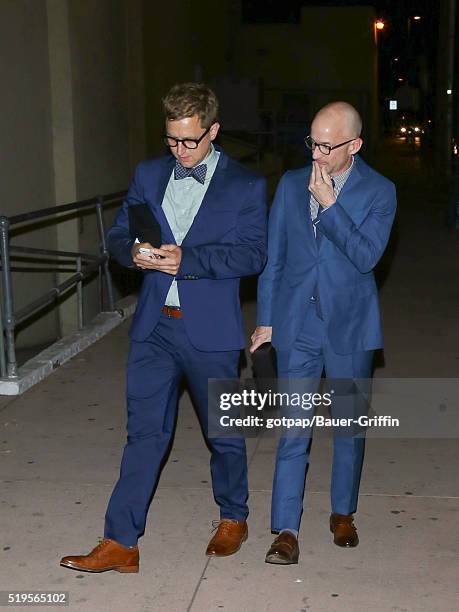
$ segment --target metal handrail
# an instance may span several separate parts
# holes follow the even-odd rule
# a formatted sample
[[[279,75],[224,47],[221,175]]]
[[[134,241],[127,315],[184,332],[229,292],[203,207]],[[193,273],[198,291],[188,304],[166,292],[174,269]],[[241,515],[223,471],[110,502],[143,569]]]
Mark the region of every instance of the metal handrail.
[[[15,341],[15,330],[18,325],[71,289],[77,287],[77,312],[79,329],[83,328],[83,280],[91,276],[98,270],[99,277],[104,276],[108,311],[115,311],[115,305],[112,279],[109,267],[109,256],[106,244],[103,208],[122,200],[126,194],[125,190],[109,194],[53,207],[49,207],[8,217],[0,215],[0,243],[1,275],[3,300],[0,324],[0,375],[9,379],[18,378]],[[15,225],[25,223],[71,211],[78,211],[91,207],[95,208],[99,240],[99,256],[81,252],[36,248],[10,245],[10,228]],[[11,272],[11,255],[17,253],[44,255],[58,258],[75,259],[75,274],[15,312]],[[101,292],[103,292],[102,283],[99,283]]]
[[[126,193],[126,190],[113,193],[94,197],[86,200],[82,200],[66,204],[36,210],[9,217],[9,221],[11,226],[16,224],[41,218],[73,210],[80,210],[87,207],[96,206],[101,198],[106,204],[111,203],[122,199]]]
[[[91,254],[77,252],[56,250],[35,248],[33,247],[26,247],[16,246],[10,245],[10,252],[14,252],[30,254],[39,254],[48,255],[63,256],[69,258],[81,257],[84,260],[94,261],[98,260],[98,256]]]

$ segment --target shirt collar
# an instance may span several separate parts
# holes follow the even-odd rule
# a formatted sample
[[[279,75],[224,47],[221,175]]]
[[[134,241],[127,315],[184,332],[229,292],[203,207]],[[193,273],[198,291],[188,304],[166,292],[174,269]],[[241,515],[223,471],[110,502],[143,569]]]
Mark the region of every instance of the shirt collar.
[[[218,158],[218,154],[213,144],[211,143],[209,151],[205,158],[198,164],[196,164],[197,166],[203,164],[212,165]]]
[[[348,169],[341,173],[333,176],[334,181],[339,180],[337,181],[341,182],[347,179],[353,168],[354,162],[354,155],[352,155],[352,159],[351,164]]]

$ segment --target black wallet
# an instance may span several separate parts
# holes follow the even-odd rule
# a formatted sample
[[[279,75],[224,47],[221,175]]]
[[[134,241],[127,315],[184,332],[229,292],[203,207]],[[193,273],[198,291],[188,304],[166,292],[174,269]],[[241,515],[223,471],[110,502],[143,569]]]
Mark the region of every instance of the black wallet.
[[[159,224],[152,212],[150,208],[147,204],[136,204],[128,206],[129,227],[130,233],[132,238],[136,238],[141,242],[149,242],[153,247],[158,248],[162,245],[161,234],[161,229]]]
[[[275,349],[270,342],[265,342],[258,347],[251,356],[256,389],[260,393],[277,392],[277,361]]]
[[[252,359],[254,374],[255,378],[260,379],[276,379],[277,375],[277,362],[275,350],[270,342],[265,342],[258,347],[251,355]]]

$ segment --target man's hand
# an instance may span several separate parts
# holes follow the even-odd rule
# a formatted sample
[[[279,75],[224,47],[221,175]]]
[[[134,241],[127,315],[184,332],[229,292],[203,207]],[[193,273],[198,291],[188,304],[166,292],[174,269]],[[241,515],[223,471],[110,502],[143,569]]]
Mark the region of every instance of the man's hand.
[[[180,247],[174,244],[165,244],[158,248],[154,248],[148,243],[142,243],[133,245],[133,255],[135,253],[133,260],[136,265],[142,269],[157,270],[175,276],[179,269],[182,255],[182,251]],[[143,254],[138,252],[141,247],[150,249],[150,255]]]
[[[175,276],[179,269],[182,256],[182,249],[178,246],[174,244],[164,244],[159,248],[152,248],[153,255],[160,257],[153,260],[153,268],[159,271]]]
[[[251,337],[252,344],[249,349],[250,353],[252,353],[262,344],[266,342],[270,342],[272,337],[272,326],[258,326],[254,331]]]
[[[312,164],[312,170],[309,185],[309,190],[315,198],[323,207],[328,208],[336,202],[331,178],[323,168],[318,163],[313,161]]]
[[[133,261],[135,265],[142,269],[146,269],[151,268],[151,261],[155,259],[152,253],[148,255],[146,254],[140,253],[140,249],[147,249],[151,251],[153,248],[151,244],[147,242],[142,243],[134,243],[131,250]]]

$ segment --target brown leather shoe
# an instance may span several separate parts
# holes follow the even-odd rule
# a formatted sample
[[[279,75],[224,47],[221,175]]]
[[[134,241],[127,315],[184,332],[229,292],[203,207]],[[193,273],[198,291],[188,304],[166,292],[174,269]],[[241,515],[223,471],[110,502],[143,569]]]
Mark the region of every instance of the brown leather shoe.
[[[67,556],[62,558],[60,562],[61,566],[81,571],[94,572],[102,572],[110,570],[126,573],[137,573],[139,570],[139,554],[138,547],[126,547],[113,540],[104,538],[100,542],[88,555],[78,556]]]
[[[337,546],[344,547],[357,547],[359,540],[356,529],[353,523],[353,514],[345,515],[336,513],[332,513],[330,517],[330,530],[334,535],[334,542]]]
[[[265,558],[265,563],[280,564],[294,564],[298,563],[299,551],[299,547],[297,539],[294,535],[288,532],[283,532],[275,539],[268,552]]]
[[[213,521],[213,526],[218,529],[210,541],[206,551],[206,556],[215,556],[222,557],[231,555],[237,552],[240,548],[242,544],[248,537],[248,529],[246,521],[238,521],[234,519],[222,519],[218,521]]]

